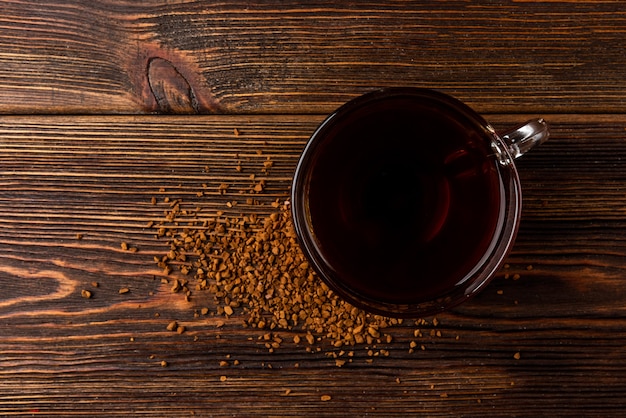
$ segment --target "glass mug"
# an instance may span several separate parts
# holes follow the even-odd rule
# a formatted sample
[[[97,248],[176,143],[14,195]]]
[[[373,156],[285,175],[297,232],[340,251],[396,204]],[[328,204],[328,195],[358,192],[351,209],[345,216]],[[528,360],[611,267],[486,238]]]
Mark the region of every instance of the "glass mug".
[[[299,160],[292,184],[292,214],[296,233],[303,251],[317,273],[330,289],[353,305],[374,313],[397,317],[415,317],[429,315],[456,306],[481,290],[496,274],[512,246],[519,226],[521,205],[521,187],[514,160],[549,137],[548,125],[541,119],[533,120],[503,135],[499,135],[482,117],[460,101],[434,90],[414,88],[391,88],[368,93],[345,104],[324,120],[310,138]]]

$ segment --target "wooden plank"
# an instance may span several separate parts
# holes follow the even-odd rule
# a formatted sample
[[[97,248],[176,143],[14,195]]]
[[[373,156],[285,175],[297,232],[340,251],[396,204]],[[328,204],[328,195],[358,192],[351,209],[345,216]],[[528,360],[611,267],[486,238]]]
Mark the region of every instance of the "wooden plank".
[[[0,113],[143,113],[148,112],[217,113],[327,113],[355,95],[380,87],[404,85],[437,88],[457,96],[483,112],[507,112],[624,113],[626,100],[622,86],[626,77],[626,67],[621,47],[626,40],[623,29],[626,13],[620,2],[573,1],[476,3],[461,1],[431,2],[361,2],[357,4],[322,1],[314,5],[280,1],[249,2],[167,1],[128,2],[123,0],[96,2],[13,0],[0,3]]]
[[[202,307],[214,308],[210,298],[197,291],[189,303],[161,281],[162,273],[152,259],[170,250],[146,223],[161,220],[169,206],[163,198],[179,198],[209,214],[218,211],[272,213],[271,202],[287,198],[292,171],[309,135],[322,118],[318,116],[26,117],[0,116],[0,295],[0,412],[1,416],[41,414],[46,416],[147,414],[151,416],[213,415],[259,416],[276,415],[335,416],[355,415],[502,416],[619,416],[626,405],[626,363],[622,352],[626,343],[625,275],[626,259],[624,133],[626,118],[622,115],[547,115],[554,131],[551,140],[519,161],[525,203],[522,227],[509,265],[480,296],[461,307],[418,326],[409,320],[389,330],[394,341],[337,348],[324,339],[309,353],[307,343],[292,343],[296,330],[274,330],[284,341],[270,353],[263,338],[267,331],[243,327],[241,316],[196,315]],[[246,196],[234,192],[248,187],[250,172],[267,178],[265,193],[255,196],[263,205],[246,205]],[[490,115],[499,130],[517,123],[526,116]],[[182,335],[165,329],[172,319],[187,327]],[[352,361],[338,368],[332,356],[346,356],[353,350]],[[269,155],[274,164],[268,174],[260,170]],[[232,186],[227,194],[219,194],[219,185],[226,180]],[[122,241],[140,249],[136,254],[121,249]],[[94,292],[91,299],[80,297],[83,288]],[[411,340],[417,343],[415,351],[409,354]],[[240,201],[233,209],[226,202]]]

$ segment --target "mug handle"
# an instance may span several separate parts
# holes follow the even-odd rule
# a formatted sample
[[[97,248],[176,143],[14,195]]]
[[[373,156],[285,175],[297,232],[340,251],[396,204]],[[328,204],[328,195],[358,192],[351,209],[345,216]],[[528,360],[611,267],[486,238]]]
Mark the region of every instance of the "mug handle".
[[[549,138],[549,126],[542,118],[531,120],[516,128],[501,135],[500,136],[506,145],[510,155],[513,159],[517,159],[531,149],[531,148],[544,142]]]

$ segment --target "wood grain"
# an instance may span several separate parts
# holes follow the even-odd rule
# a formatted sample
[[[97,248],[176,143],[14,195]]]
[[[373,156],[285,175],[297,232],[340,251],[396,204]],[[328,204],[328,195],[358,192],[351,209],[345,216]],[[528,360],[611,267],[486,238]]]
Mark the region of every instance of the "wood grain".
[[[291,1],[153,1],[131,2],[120,0],[94,2],[15,0],[0,3],[0,113],[147,113],[173,110],[163,105],[163,91],[168,91],[200,113],[327,113],[356,95],[379,87],[404,85],[437,88],[452,94],[483,112],[503,112],[624,113],[626,100],[622,86],[626,77],[626,64],[621,46],[626,42],[626,11],[620,2],[571,1],[441,2],[366,1],[357,3],[329,1],[306,3]],[[169,72],[149,69],[153,62],[169,67]],[[193,96],[182,97],[177,85]],[[170,87],[162,91],[154,88],[160,84]]]
[[[421,327],[423,337],[414,338],[415,325],[408,321],[393,330],[394,341],[376,347],[354,347],[353,361],[340,368],[327,353],[338,355],[340,350],[321,343],[319,352],[291,342],[293,331],[280,331],[285,343],[271,354],[260,339],[264,331],[242,328],[239,317],[194,316],[199,308],[212,305],[210,299],[194,298],[189,303],[163,283],[152,258],[168,250],[146,223],[163,218],[164,196],[179,197],[209,214],[218,210],[272,212],[271,201],[288,197],[291,176],[300,152],[321,116],[214,116],[0,116],[0,324],[0,416],[128,416],[134,414],[157,416],[340,416],[353,415],[398,416],[621,416],[626,405],[624,348],[626,344],[625,273],[626,263],[624,137],[626,118],[622,115],[544,115],[552,125],[552,139],[518,161],[524,194],[523,222],[509,265],[479,297]],[[243,196],[218,193],[220,182],[246,186],[248,174],[259,168],[268,155],[274,161],[260,205],[247,207]],[[499,130],[514,125],[533,115],[486,115]],[[180,335],[165,329],[171,319],[185,325],[188,331]],[[122,250],[121,241],[139,248],[137,254]],[[368,349],[389,351],[389,356],[369,356]],[[82,288],[94,292],[91,300],[80,297]],[[425,347],[409,354],[412,340]],[[240,199],[234,210],[227,207],[226,202]]]

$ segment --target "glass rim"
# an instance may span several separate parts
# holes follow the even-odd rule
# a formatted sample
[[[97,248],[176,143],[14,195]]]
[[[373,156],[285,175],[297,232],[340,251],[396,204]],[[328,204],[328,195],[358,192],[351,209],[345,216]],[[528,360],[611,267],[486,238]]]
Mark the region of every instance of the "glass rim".
[[[431,315],[451,308],[460,304],[474,295],[492,280],[508,255],[516,238],[521,215],[521,186],[517,169],[503,141],[491,126],[481,116],[466,105],[453,97],[435,90],[420,88],[386,88],[361,95],[345,103],[323,120],[310,137],[300,157],[293,177],[291,195],[291,207],[294,229],[302,251],[311,264],[317,275],[333,292],[349,303],[372,313],[392,317],[414,317]],[[342,117],[375,101],[401,96],[425,98],[442,104],[462,114],[491,140],[491,145],[495,153],[502,153],[501,157],[494,159],[494,164],[497,166],[502,188],[502,201],[500,214],[503,218],[503,222],[492,238],[492,243],[480,261],[470,273],[466,274],[459,284],[436,299],[411,303],[398,303],[379,300],[362,295],[343,283],[330,266],[317,246],[311,224],[308,205],[308,186],[312,160],[317,148],[323,141],[328,130],[341,121]]]

